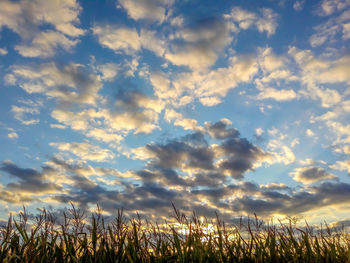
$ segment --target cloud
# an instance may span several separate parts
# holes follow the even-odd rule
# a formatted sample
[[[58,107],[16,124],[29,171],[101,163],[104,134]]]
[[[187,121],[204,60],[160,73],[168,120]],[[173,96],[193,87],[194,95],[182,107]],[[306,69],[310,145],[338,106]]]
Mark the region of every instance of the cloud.
[[[288,89],[290,90],[285,89],[279,90],[272,88],[265,88],[255,97],[259,100],[269,99],[273,99],[277,101],[286,101],[295,99],[297,96],[297,95],[293,89]]]
[[[84,66],[78,64],[58,65],[52,62],[31,66],[16,65],[11,67],[11,71],[5,77],[5,81],[10,85],[18,85],[29,94],[36,93],[40,93],[45,95],[49,98],[55,98],[62,105],[71,105],[72,103],[95,104],[99,97],[97,94],[102,86],[101,82],[98,76],[88,72]]]
[[[219,166],[223,171],[228,173],[234,178],[238,179],[242,179],[244,175],[247,171],[251,171],[260,166],[264,162],[270,163],[272,160],[272,155],[263,151],[260,147],[255,146],[248,141],[248,139],[235,137],[235,136],[227,139],[218,147],[219,151],[223,151],[224,155],[223,159],[219,161]]]
[[[343,125],[343,123],[335,121],[328,120],[327,122],[326,120],[326,124],[334,133],[335,137],[334,144],[339,144],[343,145],[349,143],[350,143],[350,125]]]
[[[187,66],[193,70],[204,70],[213,65],[222,49],[231,42],[232,38],[226,24],[221,20],[213,18],[208,18],[197,21],[186,27],[179,29],[176,33],[174,37],[177,43],[173,43],[170,50],[165,54],[165,58],[175,65],[180,66]]]
[[[328,16],[334,13],[342,10],[346,8],[350,5],[349,1],[345,0],[323,0],[320,4],[318,11],[318,14],[321,16]]]
[[[198,98],[203,105],[208,105],[208,101],[214,100],[215,103],[220,102],[222,97],[225,97],[230,90],[236,88],[239,84],[249,82],[258,71],[257,62],[252,56],[240,56],[232,58],[228,67],[217,68],[205,73],[196,72],[186,73],[181,73],[173,80],[172,85],[173,85],[172,90],[175,90],[178,95],[178,103],[181,102],[181,99],[187,96],[194,98]],[[185,100],[187,105],[191,100]]]
[[[77,142],[67,143],[61,142],[57,142],[59,143],[50,143],[49,145],[56,148],[61,151],[68,152],[69,152],[79,157],[83,160],[87,160],[97,162],[104,162],[114,158],[115,155],[109,150],[107,149],[103,149],[98,146],[90,144],[86,142],[79,143]]]
[[[207,144],[202,134],[198,133],[190,137],[185,137],[183,141],[169,141],[168,143],[163,145],[159,144],[150,144],[146,146],[147,151],[149,151],[155,158],[151,162],[152,166],[168,169],[178,168],[182,169],[191,168],[197,168],[205,170],[209,170],[213,168],[213,160],[214,154],[209,148],[208,150]]]
[[[300,50],[294,47],[290,47],[288,53],[293,58],[300,68],[300,77],[301,83],[305,85],[304,89],[300,90],[299,95],[313,99],[320,99],[322,107],[331,107],[339,104],[342,100],[341,94],[335,88],[321,86],[321,84],[349,83],[349,70],[346,66],[349,60],[349,56],[348,55],[332,60],[317,59],[311,50]]]
[[[274,54],[271,48],[266,48],[264,49],[259,49],[259,64],[263,71],[266,72],[272,72],[279,69],[284,68],[285,68],[288,61],[285,57]]]
[[[66,51],[70,52],[74,46],[78,43],[78,40],[71,40],[61,33],[53,31],[44,31],[46,32],[41,32],[37,34],[29,45],[19,45],[15,46],[15,50],[19,52],[19,54],[25,57],[40,57],[45,58],[54,56],[58,48],[62,48],[65,52]]]
[[[8,138],[13,139],[17,139],[19,137],[17,133],[15,132],[12,132],[8,133]]]
[[[331,169],[342,171],[347,171],[349,175],[350,173],[350,161],[337,161],[335,164],[331,165],[330,166]]]
[[[0,5],[0,29],[6,27],[19,34],[26,43],[18,45],[14,48],[22,55],[28,57],[51,57],[59,47],[66,51],[70,51],[72,47],[76,45],[79,41],[70,39],[78,37],[84,34],[84,30],[78,27],[79,21],[78,17],[81,11],[81,7],[75,0],[57,1],[34,0],[32,1],[23,0],[14,2],[14,1],[3,0]],[[55,30],[40,31],[40,27],[48,24],[54,27]]]
[[[210,136],[216,139],[220,139],[233,138],[239,137],[240,134],[239,133],[237,129],[233,128],[227,128],[228,125],[232,125],[232,122],[229,120],[225,118],[224,118],[219,121],[215,123],[206,122],[205,125],[205,127]]]
[[[142,133],[151,133],[154,129],[158,128],[157,121],[158,123],[158,114],[152,110],[145,109],[147,110],[132,112],[116,113],[106,114],[106,120],[107,124],[114,130],[118,131],[122,131],[128,132],[133,130],[135,134]]]
[[[98,128],[94,128],[90,130],[89,130],[87,134],[86,135],[95,139],[101,141],[108,143],[119,143],[123,138],[123,136],[119,134],[116,134],[112,132],[106,132],[106,130],[104,129]]]
[[[267,147],[273,156],[273,161],[278,163],[280,162],[285,164],[286,165],[293,163],[296,159],[295,155],[292,150],[288,145],[294,141],[285,142],[285,139],[288,138],[286,134],[284,134],[277,129],[273,127],[272,129],[268,131],[268,135],[269,134],[271,138],[268,142]]]
[[[150,20],[157,21],[161,24],[166,18],[166,12],[167,8],[170,8],[174,1],[172,0],[146,0],[142,1],[132,0],[119,0],[119,4],[125,9],[127,13],[132,19],[137,20],[147,19]]]
[[[14,105],[11,107],[11,111],[14,115],[14,118],[19,121],[24,125],[33,125],[39,123],[39,119],[37,119],[29,118],[28,115],[36,115],[40,113],[40,107],[42,106],[42,102],[41,101],[37,102],[35,102],[31,100],[19,100],[19,102],[23,105],[19,106]]]
[[[350,9],[349,10],[350,5],[349,1],[326,0],[322,2],[322,3],[318,13],[319,15],[326,16],[331,15],[326,21],[314,27],[315,33],[310,37],[309,41],[312,47],[317,47],[322,45],[325,43],[331,43],[329,44],[337,43],[342,40],[346,41],[349,37]],[[342,11],[342,13],[338,12]]]
[[[250,214],[254,212],[261,215],[270,215],[277,214],[292,215],[294,216],[301,213],[312,211],[320,207],[335,207],[338,205],[346,203],[346,199],[350,196],[350,185],[345,183],[338,183],[324,182],[316,186],[310,187],[308,190],[302,189],[291,194],[285,194],[274,191],[261,192],[259,198],[247,195],[237,198],[232,202],[231,209],[232,209]]]
[[[179,95],[180,91],[177,91],[175,88],[171,87],[171,82],[168,76],[161,72],[157,72],[155,73],[151,73],[149,79],[153,87],[154,91],[154,95],[161,99],[169,99],[180,96]]]
[[[292,89],[287,89],[283,87],[290,85],[290,82],[300,81],[300,79],[291,72],[289,68],[290,62],[288,58],[284,56],[278,56],[274,53],[272,49],[268,47],[269,48],[258,48],[258,62],[260,67],[261,75],[257,76],[254,81],[259,92],[256,96],[253,96],[253,98],[258,100],[273,99],[277,101],[285,101],[292,100],[298,98],[298,94]],[[271,87],[275,86],[279,88]]]
[[[11,182],[6,185],[5,191],[10,191],[14,194],[18,193],[20,195],[29,194],[36,195],[40,195],[48,193],[54,193],[60,191],[62,188],[54,183],[48,181],[50,174],[50,169],[43,167],[43,171],[39,172],[33,169],[26,168],[22,168],[10,161],[3,161],[0,170],[7,173],[13,178],[19,179],[19,182]]]
[[[152,174],[151,178],[154,178],[155,174],[159,174],[159,170],[169,169],[173,170],[177,169],[183,173],[193,175],[189,177],[185,176],[187,185],[203,184],[206,182],[214,184],[216,176],[221,183],[231,178],[238,179],[242,179],[245,173],[253,170],[265,162],[270,162],[272,157],[270,154],[265,152],[260,148],[250,143],[247,139],[239,137],[239,132],[233,128],[227,128],[228,120],[224,119],[219,122],[212,124],[208,122],[202,132],[197,132],[186,136],[178,140],[170,140],[164,144],[149,144],[144,147],[135,149],[133,153],[135,158],[144,159],[149,159],[147,166]],[[213,137],[220,140],[221,144],[216,144],[210,145],[207,140],[204,131],[206,131]],[[147,173],[149,178],[150,173]]]
[[[157,55],[162,56],[165,51],[165,42],[158,37],[156,32],[143,29],[141,29],[140,34],[133,28],[121,27],[114,25],[96,25],[92,30],[94,35],[97,36],[98,42],[104,47],[108,48],[112,50],[117,54],[123,52],[129,55],[132,55],[139,51],[143,48],[149,50]]]
[[[292,172],[290,174],[294,180],[298,182],[302,182],[304,184],[309,184],[317,182],[324,180],[329,180],[336,179],[337,177],[331,173],[327,173],[323,168],[317,167],[305,167],[301,168],[297,168]]]
[[[33,32],[32,28],[47,23],[52,24],[56,29],[64,34],[71,36],[77,36],[82,35],[84,31],[76,26],[79,22],[78,17],[82,7],[74,0],[58,1],[35,0],[31,1],[24,0],[15,2],[11,1],[5,0],[1,2],[0,15],[0,28],[6,26],[23,37],[27,36]]]
[[[301,1],[296,1],[293,5],[294,10],[298,12],[302,11],[304,7],[305,1],[305,0]]]
[[[132,93],[126,93],[116,100],[116,104],[114,109],[109,109],[102,107],[98,110],[91,108],[75,112],[64,109],[54,109],[50,115],[59,122],[75,130],[80,131],[85,135],[108,143],[113,142],[117,145],[130,131],[136,134],[141,133],[149,133],[158,128],[158,113],[161,109],[162,105],[140,93],[130,92]]]
[[[4,56],[4,55],[8,54],[8,53],[7,49],[3,48],[0,48],[0,56]]]
[[[102,64],[97,66],[97,70],[102,74],[101,79],[102,77],[102,80],[109,82],[114,80],[121,69],[120,70],[120,65],[115,63],[105,63],[107,64]]]
[[[166,109],[165,114],[164,112],[164,117],[167,122],[174,122],[172,123],[176,126],[179,126],[184,128],[184,130],[200,130],[203,128],[199,126],[197,120],[189,118],[184,118],[182,114],[175,111],[171,109]]]
[[[350,39],[350,23],[345,23],[347,24],[343,24],[343,29],[342,31],[343,35],[343,39],[345,40]]]
[[[92,28],[93,32],[98,38],[99,43],[103,46],[111,49],[116,52],[123,51],[129,54],[138,50],[141,48],[141,42],[140,44],[139,36],[135,29],[132,29],[114,26],[107,25],[105,26],[96,26]]]
[[[172,202],[186,212],[196,211],[210,218],[215,217],[215,211],[219,212],[225,220],[237,215],[256,213],[263,217],[276,214],[283,215],[298,215],[302,213],[309,212],[320,207],[334,207],[346,203],[350,196],[350,184],[335,182],[322,182],[318,185],[299,188],[290,188],[282,184],[257,185],[251,182],[241,182],[227,184],[226,178],[222,174],[206,173],[195,174],[196,180],[191,180],[179,174],[174,170],[165,168],[152,170],[143,169],[134,173],[142,182],[133,184],[120,182],[118,189],[107,188],[86,176],[95,175],[102,177],[109,175],[118,177],[122,174],[112,169],[86,167],[69,164],[62,160],[54,159],[44,168],[41,173],[33,169],[23,169],[8,161],[4,162],[1,170],[16,178],[20,178],[20,181],[27,180],[28,188],[23,184],[24,193],[30,189],[31,196],[19,193],[13,184],[1,189],[1,199],[7,202],[17,203],[32,202],[37,194],[50,193],[51,199],[65,204],[71,201],[76,203],[82,208],[88,209],[90,205],[95,205],[97,201],[101,208],[112,213],[117,208],[124,207],[127,215],[137,210],[142,211],[142,215],[150,217],[155,214],[158,218],[169,215],[169,206]],[[55,188],[51,189],[47,184],[40,191],[28,182],[34,181],[46,174],[59,172],[59,167],[70,174],[70,183],[65,186],[64,191],[60,193]],[[183,140],[191,143],[202,140],[196,136],[191,136]]]
[[[225,18],[233,21],[242,30],[246,30],[254,26],[261,33],[265,31],[269,37],[274,34],[278,25],[277,20],[278,16],[273,10],[268,8],[261,8],[259,14],[248,11],[239,7],[234,7],[229,14],[224,15]]]

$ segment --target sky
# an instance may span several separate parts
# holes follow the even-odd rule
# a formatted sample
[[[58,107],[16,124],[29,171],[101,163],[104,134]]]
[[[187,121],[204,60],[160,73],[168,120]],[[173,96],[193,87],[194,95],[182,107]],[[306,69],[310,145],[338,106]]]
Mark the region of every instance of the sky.
[[[219,0],[116,0],[94,1],[62,0],[0,0],[0,146],[0,219],[4,220],[24,207],[33,213],[44,207],[52,211],[63,211],[71,204],[92,212],[98,203],[106,216],[115,215],[118,208],[123,208],[126,214],[132,215],[136,212],[151,220],[159,221],[169,218],[173,204],[185,212],[195,211],[200,215],[213,218],[216,212],[226,221],[255,213],[262,218],[279,218],[294,217],[316,223],[327,221],[335,224],[350,223],[350,59],[350,0],[297,1],[293,0]]]

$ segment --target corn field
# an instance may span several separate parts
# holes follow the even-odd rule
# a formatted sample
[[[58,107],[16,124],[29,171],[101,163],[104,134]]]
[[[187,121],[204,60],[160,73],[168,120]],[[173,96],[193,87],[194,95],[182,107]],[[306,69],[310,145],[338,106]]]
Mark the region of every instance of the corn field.
[[[265,223],[256,217],[234,225],[228,225],[217,217],[213,222],[201,219],[195,214],[187,217],[174,207],[173,222],[152,223],[137,216],[130,219],[124,218],[122,210],[118,210],[114,221],[107,224],[100,210],[88,217],[81,211],[73,206],[68,213],[62,214],[63,222],[59,224],[50,212],[43,210],[40,215],[34,218],[30,218],[25,211],[20,213],[17,219],[11,216],[6,224],[1,227],[0,238],[0,262],[82,262],[86,263],[91,262],[350,262],[350,241],[349,234],[343,229],[332,229],[326,225],[315,229],[306,223],[304,227],[298,228],[292,219],[287,223],[280,222],[277,224]]]

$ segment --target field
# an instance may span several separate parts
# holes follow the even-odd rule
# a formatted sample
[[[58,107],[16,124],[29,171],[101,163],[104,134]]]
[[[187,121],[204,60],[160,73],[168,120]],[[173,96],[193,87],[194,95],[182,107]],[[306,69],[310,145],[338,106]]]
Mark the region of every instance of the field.
[[[213,221],[204,220],[196,215],[186,216],[174,207],[173,222],[152,223],[138,217],[130,219],[124,218],[122,210],[118,210],[115,220],[107,224],[104,219],[100,210],[88,217],[81,211],[73,206],[68,213],[62,214],[63,222],[58,224],[52,214],[44,210],[35,218],[29,216],[25,211],[20,213],[16,219],[10,217],[7,223],[2,226],[0,234],[0,262],[152,262],[350,262],[350,236],[343,228],[334,229],[326,225],[315,228],[305,223],[305,227],[298,228],[293,219],[286,223],[279,222],[275,224],[263,222],[256,217],[228,226],[218,217]]]

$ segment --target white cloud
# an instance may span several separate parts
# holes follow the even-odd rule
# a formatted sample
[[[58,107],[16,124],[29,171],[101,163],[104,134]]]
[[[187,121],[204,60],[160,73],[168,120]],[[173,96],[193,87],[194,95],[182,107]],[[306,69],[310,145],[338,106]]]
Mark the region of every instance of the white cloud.
[[[310,37],[309,41],[312,47],[316,47],[322,45],[327,42],[328,43],[338,43],[341,39],[346,41],[349,37],[350,10],[350,1],[326,0],[320,5],[327,7],[325,12],[319,12],[319,14],[328,15],[335,13],[331,16],[326,21],[314,27],[315,33]],[[336,14],[337,11],[341,11],[344,10],[341,14]],[[343,36],[340,39],[339,35]]]
[[[165,54],[165,58],[175,65],[180,66],[185,66],[198,71],[204,70],[213,65],[223,48],[233,40],[226,22],[216,19],[207,19],[205,20],[201,20],[177,31],[174,36],[174,42],[169,51]],[[179,42],[183,44],[174,44]]]
[[[287,135],[281,132],[277,129],[274,126],[272,129],[268,130],[268,133],[271,138],[268,143],[267,147],[274,158],[274,162],[281,163],[285,163],[283,164],[288,165],[295,162],[296,160],[295,154],[293,152],[290,147],[287,146],[287,143],[289,146],[290,142],[286,143],[285,140],[288,139]]]
[[[224,17],[233,21],[237,24],[240,29],[245,30],[249,29],[251,27],[256,27],[259,32],[266,32],[269,37],[274,34],[278,25],[277,20],[278,16],[273,10],[268,8],[264,8],[260,9],[260,14],[254,13],[239,7],[235,7],[231,10],[230,14],[226,14]]]
[[[98,37],[99,43],[103,46],[111,49],[117,53],[123,51],[128,54],[130,54],[140,49],[141,45],[138,34],[135,29],[132,29],[123,27],[119,27],[110,25],[104,26],[96,26],[92,29],[94,34]]]
[[[214,106],[221,103],[223,101],[218,97],[213,96],[211,97],[203,97],[198,100],[200,101],[202,105],[209,107]]]
[[[166,19],[166,9],[170,7],[173,4],[174,0],[144,0],[140,1],[136,0],[119,0],[120,5],[124,8],[130,17],[135,20],[146,19],[157,21],[161,23]]]
[[[163,56],[166,50],[165,41],[159,38],[158,37],[156,31],[152,31],[143,29],[141,29],[140,36],[140,41],[143,48],[149,50],[153,52],[157,55],[159,56]]]
[[[88,122],[93,120],[94,115],[98,114],[93,111],[87,111],[89,110],[78,112],[72,112],[60,109],[56,109],[51,112],[51,117],[55,119],[61,123],[72,128],[74,130],[80,130],[84,131],[88,129],[92,124]]]
[[[187,66],[195,70],[199,70],[208,68],[210,66],[216,61],[217,57],[216,53],[213,51],[204,52],[196,47],[191,46],[193,47],[187,47],[186,50],[177,50],[174,52],[165,54],[165,58],[171,62],[173,64],[179,66]]]
[[[107,132],[105,129],[97,128],[93,128],[92,130],[88,131],[86,135],[95,139],[101,141],[108,143],[112,143],[119,144],[122,139],[123,141],[123,136],[112,132],[112,133]]]
[[[350,56],[344,56],[334,60],[327,60],[316,58],[310,50],[299,50],[294,47],[290,47],[288,53],[297,63],[300,69],[300,76],[301,82],[305,87],[298,93],[302,96],[321,100],[322,107],[331,107],[339,104],[342,100],[342,96],[336,89],[319,85],[321,84],[329,84],[347,82],[345,83],[350,83],[350,73],[348,65],[350,61]]]
[[[350,161],[349,160],[345,161],[338,161],[333,165],[332,165],[329,167],[335,170],[343,171],[347,171],[349,175],[350,173]]]
[[[307,129],[306,131],[306,135],[309,137],[314,137],[315,135],[315,134],[311,129]]]
[[[90,73],[82,66],[78,64],[69,64],[59,68],[56,64],[51,62],[34,66],[25,66],[17,65],[11,67],[11,71],[4,77],[8,84],[13,85],[18,85],[29,94],[36,93],[41,93],[50,98],[54,98],[63,103],[74,103],[95,104],[99,97],[97,93],[102,86],[99,76]]]
[[[103,162],[111,159],[114,158],[114,154],[109,150],[107,149],[103,149],[95,145],[90,144],[85,142],[79,143],[75,142],[69,143],[57,142],[59,143],[50,143],[49,145],[56,148],[61,151],[72,153],[77,156],[81,158],[83,160],[88,160],[98,162]]]
[[[139,133],[151,133],[154,129],[158,128],[157,121],[158,123],[158,113],[151,109],[136,110],[130,111],[112,112],[106,109],[101,108],[100,110],[89,109],[78,112],[72,112],[61,109],[56,109],[52,111],[51,116],[58,121],[63,124],[70,127],[74,130],[81,131],[84,135],[95,138],[95,139],[106,142],[113,142],[117,143],[122,140],[123,137],[130,132]]]
[[[39,108],[36,107],[32,108],[34,107],[17,106],[13,105],[11,108],[11,112],[14,114],[14,118],[21,122],[22,124],[27,125],[31,125],[39,123],[39,119],[31,119],[26,117],[27,114],[34,115],[39,114]]]
[[[13,1],[3,0],[0,4],[0,28],[4,26],[9,28],[20,35],[25,38],[33,34],[38,26],[49,23],[54,26],[56,30],[66,35],[73,36],[75,37],[84,34],[84,30],[76,26],[79,22],[78,17],[81,11],[80,5],[74,0],[60,0],[56,1],[36,0],[27,1],[29,0]]]
[[[341,144],[350,143],[350,124],[347,125],[336,121],[328,120],[327,122],[326,120],[326,125],[333,130],[334,134],[336,135],[336,139],[334,141],[335,144]]]
[[[273,99],[279,101],[285,101],[292,100],[298,98],[298,94],[292,89],[288,89],[284,88],[287,83],[294,81],[299,81],[299,78],[292,73],[288,68],[290,62],[288,58],[284,56],[278,56],[273,53],[272,49],[268,47],[269,48],[259,48],[258,51],[259,55],[258,60],[262,75],[258,77],[255,80],[256,87],[259,91],[258,95],[253,97],[258,100]],[[274,85],[278,87],[285,86],[282,88],[277,88],[271,87]]]
[[[30,117],[30,115],[38,115],[40,112],[40,108],[42,105],[42,101],[35,102],[31,100],[20,100],[18,101],[21,105],[20,106],[14,105],[11,107],[11,111],[14,115],[14,118],[19,121],[24,125],[31,125],[39,123],[39,119],[35,119]]]
[[[141,48],[147,49],[153,52],[157,55],[162,56],[165,51],[165,45],[164,41],[158,38],[155,31],[150,31],[142,29],[139,35],[135,28],[120,27],[113,25],[105,25],[103,26],[96,26],[92,29],[95,36],[97,36],[98,40],[101,45],[110,49],[117,53],[124,52],[127,54],[131,55],[141,50]]]
[[[17,139],[19,137],[17,133],[15,132],[12,132],[8,133],[8,138],[13,139]]]
[[[50,128],[65,129],[67,128],[67,126],[59,124],[50,124]]]
[[[3,0],[0,4],[0,29],[6,27],[19,34],[25,42],[14,48],[22,55],[28,57],[48,57],[53,56],[58,47],[66,51],[70,51],[72,47],[76,45],[79,41],[70,39],[78,37],[84,34],[84,30],[78,27],[79,21],[78,17],[81,11],[80,5],[74,0],[60,0],[56,1],[36,0],[25,0],[15,1]],[[54,30],[40,31],[40,26],[49,24],[54,27]]]
[[[179,95],[187,95],[193,98],[197,98],[205,105],[214,105],[232,89],[234,89],[239,83],[249,82],[258,71],[257,62],[253,57],[247,56],[240,57],[233,57],[229,66],[222,68],[218,68],[204,73],[196,72],[179,74],[172,83],[174,88]]]
[[[271,72],[276,70],[281,69],[285,67],[288,60],[284,57],[280,56],[276,56],[273,52],[271,48],[266,48],[264,49],[259,49],[259,64],[263,71],[267,72]]]
[[[78,43],[78,40],[72,40],[68,38],[64,35],[58,32],[52,31],[44,31],[46,32],[41,32],[35,36],[30,45],[19,45],[15,46],[15,50],[19,52],[19,54],[25,57],[41,57],[45,58],[54,56],[57,49],[61,48],[66,51],[71,51],[74,46]]]
[[[285,89],[279,90],[272,88],[265,88],[255,97],[259,100],[269,99],[273,99],[277,101],[286,101],[295,99],[297,96],[297,94],[291,89],[287,90]]]
[[[105,63],[107,64],[102,64],[97,66],[97,70],[102,74],[101,78],[105,81],[113,81],[116,77],[118,73],[120,70],[120,66],[119,64],[111,63]]]
[[[146,110],[134,112],[126,112],[118,114],[109,113],[105,115],[106,121],[109,127],[116,131],[125,132],[134,131],[135,134],[142,133],[147,133],[145,134],[151,133],[154,129],[158,128],[157,121],[158,123],[158,115],[155,111],[146,109]]]
[[[168,122],[174,122],[172,123],[176,126],[179,126],[184,128],[184,130],[203,130],[203,128],[199,126],[197,120],[189,118],[184,118],[184,116],[182,114],[175,111],[171,109],[166,109],[164,116],[164,119]]]
[[[161,72],[156,72],[158,73],[151,73],[150,78],[149,78],[154,90],[154,94],[159,98],[163,99],[167,99],[177,97],[180,95],[178,91],[175,88],[171,87],[171,83],[169,79],[165,74]]]
[[[3,56],[7,54],[8,53],[7,49],[3,48],[0,48],[0,56]]]
[[[264,132],[265,131],[261,128],[257,128],[256,130],[255,128],[255,132],[257,136],[261,136]]]
[[[319,7],[318,14],[322,16],[326,16],[330,15],[334,13],[342,10],[349,6],[350,6],[350,1],[346,0],[323,0],[320,5]]]

